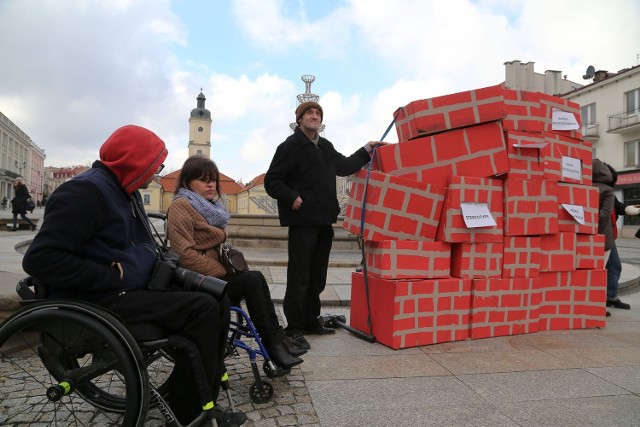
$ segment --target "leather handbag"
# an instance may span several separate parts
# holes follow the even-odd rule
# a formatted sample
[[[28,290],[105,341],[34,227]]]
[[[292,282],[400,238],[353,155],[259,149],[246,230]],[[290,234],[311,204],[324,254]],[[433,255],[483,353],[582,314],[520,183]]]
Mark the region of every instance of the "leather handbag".
[[[233,246],[227,243],[222,243],[224,244],[219,245],[219,252],[220,260],[229,275],[240,271],[246,271],[249,269],[246,261],[243,254],[240,250]]]

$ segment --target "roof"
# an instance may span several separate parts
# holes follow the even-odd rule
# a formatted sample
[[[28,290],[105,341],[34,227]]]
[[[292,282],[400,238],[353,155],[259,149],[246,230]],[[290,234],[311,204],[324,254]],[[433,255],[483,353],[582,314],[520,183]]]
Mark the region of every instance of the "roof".
[[[242,186],[229,177],[220,172],[220,187],[219,192],[223,194],[236,194],[243,190],[243,186]],[[160,179],[160,183],[163,187],[164,191],[175,193],[181,169],[179,169],[164,176]]]

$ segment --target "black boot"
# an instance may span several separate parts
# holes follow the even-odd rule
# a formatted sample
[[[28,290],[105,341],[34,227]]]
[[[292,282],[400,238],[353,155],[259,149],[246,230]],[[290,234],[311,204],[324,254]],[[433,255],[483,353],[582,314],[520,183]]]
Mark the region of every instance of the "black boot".
[[[263,343],[272,361],[277,365],[285,369],[288,369],[303,362],[303,360],[290,354],[285,344],[287,336],[282,332],[276,335],[264,338]]]
[[[284,343],[287,350],[290,355],[294,356],[301,356],[307,353],[307,350],[294,346],[289,337],[285,335],[285,338]]]

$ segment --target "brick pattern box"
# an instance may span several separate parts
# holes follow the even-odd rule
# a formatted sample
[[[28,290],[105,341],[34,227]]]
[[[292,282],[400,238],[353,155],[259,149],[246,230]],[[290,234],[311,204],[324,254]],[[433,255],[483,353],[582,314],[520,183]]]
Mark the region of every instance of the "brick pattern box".
[[[458,176],[489,177],[509,172],[509,165],[502,127],[498,121],[455,130],[435,135],[420,138],[400,144],[390,144],[379,148],[373,161],[376,169],[389,174],[429,183],[439,186],[446,187],[451,177]]]
[[[598,234],[599,205],[599,191],[597,187],[575,184],[557,183],[558,205],[558,230],[584,234]],[[581,206],[583,211],[584,219],[584,224],[580,224],[571,213],[562,205],[568,205]]]
[[[576,269],[605,269],[604,254],[605,236],[600,234],[591,235],[577,234],[576,239]]]
[[[559,97],[537,92],[533,93],[528,92],[529,97],[534,97],[539,101],[542,108],[544,109],[546,118],[544,132],[548,132],[575,139],[582,139],[581,128],[581,112],[580,105],[572,101]],[[557,109],[572,114],[577,122],[577,129],[573,130],[559,130],[554,127],[552,118],[553,116],[553,109]]]
[[[501,277],[502,271],[503,243],[455,243],[451,245],[451,276],[461,278],[497,278]]]
[[[541,244],[540,259],[540,272],[552,272],[571,271],[575,270],[576,237],[576,233],[566,232],[561,232],[553,235],[545,235],[540,237]]]
[[[502,278],[538,278],[540,271],[540,261],[541,241],[540,237],[528,237],[524,236],[516,237],[505,236],[504,241],[503,248]]]
[[[506,129],[533,132],[543,132],[546,120],[546,110],[541,104],[539,98],[533,99],[526,92],[506,89],[502,84],[428,99],[414,101],[399,109],[393,114],[397,116],[395,124],[399,142],[404,142],[419,137],[432,134],[494,121],[501,121]]]
[[[438,278],[450,278],[451,252],[450,244],[442,242],[432,242],[409,240],[387,240],[380,242],[365,242],[365,250],[368,273],[372,276],[389,279]]]
[[[366,193],[364,239],[368,241],[380,241],[392,239],[435,240],[440,215],[443,204],[445,192],[445,188],[394,176],[371,170]],[[346,210],[343,228],[354,235],[360,235],[362,211],[362,201],[364,196],[367,171],[362,170],[355,174]]]
[[[606,269],[593,269],[591,270],[578,270],[570,272],[548,272],[540,274],[542,297],[539,318],[539,330],[556,330],[600,328],[605,326],[606,296]]]
[[[541,149],[549,143],[539,134],[529,132],[509,131],[505,131],[505,140],[509,165],[509,170],[506,176],[510,179],[540,180],[544,179],[545,167],[544,156]]]
[[[471,289],[471,280],[465,279],[393,280],[369,277],[368,281],[373,334],[380,343],[394,349],[404,348],[446,342],[465,340],[469,338]],[[352,278],[351,310],[350,323],[353,328],[369,333],[366,296],[363,274],[354,272]]]
[[[517,236],[551,234],[558,233],[558,207],[557,182],[550,180],[526,180],[509,178],[504,181],[504,236]]]
[[[471,318],[471,329],[470,334],[472,339],[478,339],[498,336],[513,335],[538,332],[539,312],[541,301],[540,278],[513,278],[511,279],[477,279],[472,281]]]
[[[441,220],[438,228],[436,240],[453,243],[474,242],[502,242],[503,230],[503,185],[501,180],[495,179],[454,176],[451,181],[446,193],[445,204],[442,211]],[[461,203],[471,203],[486,204],[496,224],[495,226],[472,228],[467,228],[462,214]]]
[[[589,186],[592,185],[592,147],[590,142],[578,140],[551,133],[545,133],[544,138],[548,143],[545,147],[541,149],[544,160],[544,178],[571,183],[575,183]],[[563,160],[564,157],[579,160],[581,164],[579,174],[581,179],[574,179],[570,170]]]

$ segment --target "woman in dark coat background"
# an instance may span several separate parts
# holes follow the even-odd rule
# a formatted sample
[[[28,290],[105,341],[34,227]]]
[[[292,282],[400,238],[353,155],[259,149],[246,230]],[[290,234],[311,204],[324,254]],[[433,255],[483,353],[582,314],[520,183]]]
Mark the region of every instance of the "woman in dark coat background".
[[[10,231],[17,231],[17,218],[19,214],[22,219],[29,223],[32,231],[36,230],[36,225],[26,216],[27,206],[27,199],[31,197],[26,187],[23,183],[23,177],[17,177],[14,181],[14,198],[11,200],[13,217],[13,227]]]

